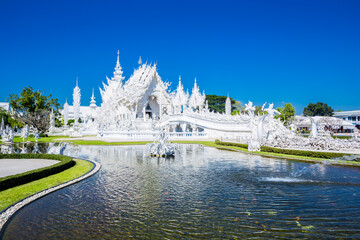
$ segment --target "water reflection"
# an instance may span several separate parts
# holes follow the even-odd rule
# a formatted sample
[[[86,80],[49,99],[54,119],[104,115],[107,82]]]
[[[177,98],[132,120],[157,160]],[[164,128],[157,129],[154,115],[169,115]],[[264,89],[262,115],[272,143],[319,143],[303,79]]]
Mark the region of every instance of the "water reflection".
[[[5,144],[1,144],[0,147],[0,153],[4,154],[19,153],[46,153],[49,145],[49,143],[38,143],[26,142],[28,143],[23,143]]]
[[[150,238],[154,239],[165,238],[192,238],[197,239],[220,238],[325,238],[344,237],[349,238],[359,236],[360,209],[358,202],[360,191],[360,173],[358,169],[293,162],[208,148],[197,145],[180,145],[179,151],[174,158],[151,158],[142,146],[70,146],[65,150],[65,154],[78,157],[88,158],[101,162],[102,168],[98,174],[88,180],[52,194],[26,207],[16,215],[4,233],[4,239],[40,239],[44,238],[79,239]]]

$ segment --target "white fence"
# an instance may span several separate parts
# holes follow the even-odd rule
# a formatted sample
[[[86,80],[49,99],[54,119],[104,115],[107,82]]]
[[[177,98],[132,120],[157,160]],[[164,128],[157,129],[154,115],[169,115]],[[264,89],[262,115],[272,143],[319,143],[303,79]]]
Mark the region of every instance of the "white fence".
[[[101,133],[100,132],[98,136],[102,137],[113,138],[118,138],[128,140],[149,140],[151,141],[155,139],[160,133],[161,132],[130,132],[110,131],[105,131]],[[169,139],[172,140],[176,140],[185,139],[189,140],[194,139],[198,139],[207,138],[207,133],[201,132],[169,132]]]

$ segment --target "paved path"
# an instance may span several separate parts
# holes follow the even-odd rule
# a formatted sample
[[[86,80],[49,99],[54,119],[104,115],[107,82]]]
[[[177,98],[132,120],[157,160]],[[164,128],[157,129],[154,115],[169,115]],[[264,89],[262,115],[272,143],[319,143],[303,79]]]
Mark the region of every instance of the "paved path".
[[[37,159],[0,159],[0,178],[29,171],[32,170],[45,167],[50,166],[59,162],[58,160]]]

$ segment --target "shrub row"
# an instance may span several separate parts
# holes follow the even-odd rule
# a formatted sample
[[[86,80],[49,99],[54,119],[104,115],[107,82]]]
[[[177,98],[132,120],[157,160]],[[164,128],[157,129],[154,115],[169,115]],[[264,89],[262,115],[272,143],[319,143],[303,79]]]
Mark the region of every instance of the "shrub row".
[[[342,157],[345,155],[350,155],[348,154],[341,153],[325,152],[310,151],[304,150],[282,149],[278,148],[263,146],[261,146],[261,151],[266,152],[278,153],[282,154],[293,155],[309,157],[318,158],[330,159],[333,158]]]
[[[283,149],[271,147],[263,146],[261,146],[261,151],[264,152],[278,153],[280,154],[293,155],[309,157],[317,158],[321,158],[328,159],[341,157],[345,155],[350,155],[348,154],[341,153],[323,152],[311,151],[303,150]],[[219,145],[230,146],[238,147],[243,148],[248,148],[247,144],[234,143],[228,142],[222,142],[218,140],[215,140],[215,144]]]
[[[351,136],[331,136],[336,139],[336,138],[341,139],[350,139],[353,137]]]
[[[248,144],[234,143],[228,142],[224,142],[217,140],[215,140],[215,144],[219,145],[230,146],[243,148],[247,149],[248,148]]]
[[[75,165],[75,161],[70,157],[61,155],[45,154],[0,154],[0,159],[42,159],[59,160],[60,162],[50,166],[30,171],[18,174],[0,178],[0,191],[20,185],[36,180],[58,173],[67,169]]]

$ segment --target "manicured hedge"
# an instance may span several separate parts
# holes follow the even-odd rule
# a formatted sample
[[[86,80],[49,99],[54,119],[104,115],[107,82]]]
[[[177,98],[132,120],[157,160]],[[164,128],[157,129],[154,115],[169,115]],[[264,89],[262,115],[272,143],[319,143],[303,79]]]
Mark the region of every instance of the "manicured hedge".
[[[50,166],[22,173],[1,178],[0,179],[0,191],[20,185],[36,180],[58,173],[67,169],[75,165],[75,161],[71,157],[67,156],[50,154],[0,154],[0,159],[42,159],[59,160],[60,162]]]
[[[345,155],[350,155],[348,154],[341,153],[325,152],[310,151],[304,150],[282,149],[278,148],[263,146],[261,146],[261,151],[266,152],[270,152],[284,154],[293,155],[310,157],[317,158],[331,159],[332,158],[342,157]]]
[[[247,149],[248,148],[248,144],[234,143],[228,142],[224,142],[217,140],[215,140],[215,144],[219,145],[230,146],[243,148]]]
[[[336,138],[341,139],[350,139],[353,137],[351,136],[331,136],[336,139]]]
[[[261,146],[261,151],[264,152],[269,152],[282,154],[291,155],[303,156],[317,158],[321,158],[328,159],[341,157],[346,155],[350,155],[351,154],[338,153],[326,152],[322,152],[303,150],[283,149],[271,147],[263,146]],[[228,142],[222,142],[218,140],[215,140],[215,144],[219,145],[230,146],[238,147],[243,148],[248,148],[247,144],[234,143]]]

